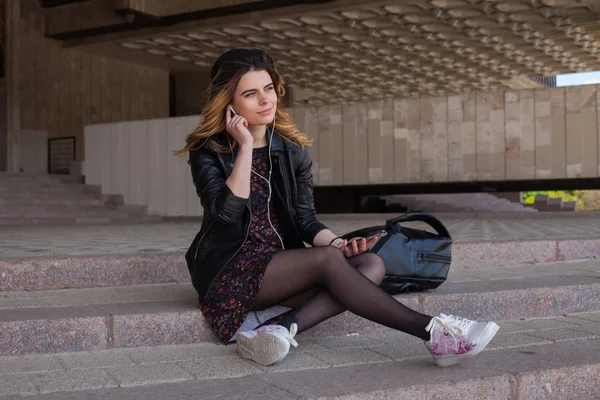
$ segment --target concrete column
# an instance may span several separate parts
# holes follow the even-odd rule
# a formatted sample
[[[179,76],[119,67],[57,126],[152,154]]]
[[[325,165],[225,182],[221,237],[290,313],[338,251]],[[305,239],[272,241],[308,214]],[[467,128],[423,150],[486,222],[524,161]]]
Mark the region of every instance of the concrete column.
[[[19,134],[21,122],[20,119],[20,90],[19,92],[20,38],[19,31],[21,20],[19,0],[6,0],[5,5],[5,29],[6,35],[5,39],[6,94],[6,115],[7,171],[12,172],[18,172],[19,160]]]

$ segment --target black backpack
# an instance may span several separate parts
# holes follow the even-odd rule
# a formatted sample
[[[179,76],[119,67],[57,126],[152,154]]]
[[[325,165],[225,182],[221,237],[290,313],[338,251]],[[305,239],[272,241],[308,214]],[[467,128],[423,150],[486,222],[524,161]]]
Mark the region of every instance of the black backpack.
[[[451,253],[452,239],[446,227],[436,218],[426,213],[415,212],[405,214],[393,219],[387,220],[385,226],[372,226],[347,233],[341,237],[349,240],[355,237],[368,237],[378,230],[386,229],[387,234],[379,239],[368,251],[379,255],[385,263],[386,275],[380,287],[390,294],[397,294],[412,291],[422,291],[436,288],[446,281],[451,262]],[[437,234],[422,230],[404,227],[400,224],[404,222],[414,222],[416,221],[425,222],[435,230]]]

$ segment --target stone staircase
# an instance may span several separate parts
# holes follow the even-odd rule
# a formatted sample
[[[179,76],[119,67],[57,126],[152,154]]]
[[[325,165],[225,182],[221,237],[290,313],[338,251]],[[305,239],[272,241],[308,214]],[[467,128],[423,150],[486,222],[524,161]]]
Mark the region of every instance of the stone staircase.
[[[531,206],[540,211],[577,211],[577,202],[573,201],[566,201],[562,198],[552,198],[545,194],[537,194],[535,197],[534,204]]]
[[[98,186],[84,185],[81,177],[54,175],[33,175],[0,173],[0,226],[52,224],[59,225],[71,224],[156,222],[161,218],[147,215],[147,206],[125,206],[121,195],[102,195]]]
[[[444,369],[434,366],[419,340],[345,313],[298,336],[299,346],[279,365],[264,368],[235,356],[235,348],[219,344],[200,313],[181,252],[163,252],[143,254],[111,254],[78,256],[0,259],[0,400],[22,395],[32,399],[131,398],[172,399],[186,398],[205,399],[235,398],[254,399],[390,399],[433,398],[456,399],[579,398],[596,395],[600,382],[600,312],[600,237],[587,237],[582,241],[556,238],[539,240],[516,239],[499,241],[461,240],[453,246],[453,267],[448,281],[435,291],[396,296],[407,306],[429,314],[444,312],[467,317],[503,321],[501,331],[488,350],[461,366]]]
[[[488,193],[454,193],[450,194],[430,194],[400,195],[386,196],[382,198],[385,202],[386,208],[405,208],[409,211],[421,211],[435,213],[485,212],[537,212],[535,208],[523,205],[518,202],[512,201],[507,198],[501,197]]]

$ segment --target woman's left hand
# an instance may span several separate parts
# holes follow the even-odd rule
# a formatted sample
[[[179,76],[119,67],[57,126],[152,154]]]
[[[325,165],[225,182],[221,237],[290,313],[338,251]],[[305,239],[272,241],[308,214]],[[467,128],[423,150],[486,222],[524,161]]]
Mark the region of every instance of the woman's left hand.
[[[378,238],[374,237],[368,240],[359,237],[357,238],[352,238],[349,242],[348,240],[344,240],[340,247],[339,247],[346,257],[352,257],[361,254],[365,252],[376,242]]]

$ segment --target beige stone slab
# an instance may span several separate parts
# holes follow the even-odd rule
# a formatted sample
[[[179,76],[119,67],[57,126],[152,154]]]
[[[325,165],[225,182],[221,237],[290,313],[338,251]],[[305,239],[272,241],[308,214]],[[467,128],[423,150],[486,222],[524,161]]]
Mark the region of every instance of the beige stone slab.
[[[541,179],[546,179],[551,176],[552,166],[552,127],[551,104],[551,94],[549,89],[535,89],[535,150],[536,178]]]
[[[332,153],[334,150],[332,147],[332,136],[330,122],[330,114],[329,107],[325,106],[318,107],[318,124],[317,126],[319,134],[319,168],[318,172],[319,176],[319,185],[330,185],[333,183],[332,162]]]
[[[566,117],[565,92],[564,88],[555,88],[551,90],[551,172],[550,176],[553,178],[566,178]]]
[[[368,182],[374,184],[379,183],[383,183],[383,170],[382,147],[382,115],[383,101],[372,101],[368,103],[368,121],[367,125],[368,135],[368,166],[369,178]]]
[[[409,163],[408,122],[408,101],[405,99],[396,99],[393,104],[394,108],[394,182],[399,183],[405,183],[409,181]]]
[[[356,158],[358,183],[365,184],[369,182],[368,151],[368,107],[366,103],[356,104],[356,117],[357,141]]]
[[[337,105],[329,107],[330,119],[330,147],[331,151],[329,155],[331,164],[332,176],[332,184],[337,185],[343,184],[344,180],[344,163],[343,154],[340,150],[342,147],[343,141],[342,106]]]
[[[420,146],[421,182],[433,182],[435,179],[435,144],[434,123],[435,115],[434,98],[430,97],[424,97],[420,99],[421,114],[420,112]]]
[[[449,178],[449,163],[448,144],[449,140],[448,135],[448,99],[446,96],[433,98],[434,117],[433,115],[434,159],[434,181],[439,182],[447,182]]]
[[[492,130],[490,118],[491,114],[490,104],[492,101],[492,97],[490,93],[477,93],[476,96],[476,147],[477,151],[476,158],[476,176],[477,180],[486,180],[491,179],[492,173],[491,142],[492,142]]]
[[[421,112],[420,99],[416,98],[417,99],[408,99],[407,116],[408,140],[408,153],[409,182],[421,182],[422,176],[421,151]]]
[[[581,110],[582,98],[580,85],[571,87],[566,87],[566,130],[567,134],[566,147],[566,162],[567,178],[577,178],[582,176],[583,172],[582,147],[582,131]]]
[[[598,113],[596,87],[593,85],[585,85],[581,87],[582,102],[581,117],[582,135],[581,139],[582,143],[581,153],[582,165],[582,177],[591,178],[598,177],[597,165],[599,157],[598,148]]]
[[[395,183],[395,156],[394,152],[395,148],[394,129],[394,100],[384,100],[382,106],[381,137],[382,176],[382,183]]]
[[[343,104],[342,115],[342,133],[343,137],[342,144],[343,180],[344,184],[359,184],[358,171],[358,142],[356,116],[356,107],[354,103]]]
[[[496,180],[504,180],[506,176],[505,169],[505,116],[504,93],[500,92],[494,92],[491,97],[492,102],[490,112],[491,140],[490,145],[491,167],[491,179]]]
[[[316,185],[320,184],[319,176],[320,160],[320,138],[318,126],[318,109],[315,107],[307,107],[304,111],[304,132],[313,142],[309,149],[310,155],[311,155],[313,180]]]
[[[476,179],[477,166],[476,162],[477,146],[476,106],[476,94],[466,94],[462,96],[462,105],[463,117],[461,137],[461,141],[463,172],[462,171],[463,180],[467,181]]]
[[[506,179],[515,179],[519,177],[521,168],[521,123],[520,100],[520,92],[516,91],[505,92],[505,147]]]
[[[463,165],[462,142],[463,119],[462,98],[460,95],[448,96],[448,129],[448,181],[461,181],[463,177]]]
[[[531,179],[535,178],[535,108],[534,90],[525,90],[520,92],[520,101],[521,121],[520,125],[521,129],[521,142],[520,140],[521,150],[520,177],[523,179]]]

